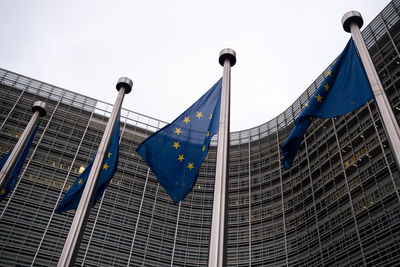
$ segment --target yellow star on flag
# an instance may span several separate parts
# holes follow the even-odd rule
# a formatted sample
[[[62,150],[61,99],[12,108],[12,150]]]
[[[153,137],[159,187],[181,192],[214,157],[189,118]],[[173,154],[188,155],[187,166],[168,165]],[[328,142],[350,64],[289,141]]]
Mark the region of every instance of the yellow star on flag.
[[[103,165],[103,169],[108,170],[109,165],[106,163]]]
[[[210,132],[208,130],[206,135],[207,139],[210,135]]]
[[[174,147],[177,149],[180,147],[179,142],[175,142],[174,140],[173,148]]]
[[[80,185],[81,183],[82,185],[83,180],[81,179],[79,179],[77,183]]]
[[[5,195],[5,190],[6,189],[2,188],[0,193],[1,195]]]
[[[180,135],[182,133],[181,128],[176,128],[175,132],[173,133],[176,133],[179,137],[179,133]]]
[[[205,150],[205,146],[202,147],[202,152],[206,151]]]
[[[187,169],[188,167],[190,170],[190,171],[194,168],[193,163],[188,163]]]
[[[327,91],[331,88],[330,87],[328,84],[327,82],[325,85],[322,86],[326,89],[324,90]]]
[[[184,122],[186,123],[184,124],[188,124],[190,121],[189,116],[187,117],[185,117],[183,121]]]
[[[183,155],[179,155],[178,159],[181,163],[184,159],[184,156]]]
[[[314,97],[317,99],[317,102],[322,102],[322,95],[321,97],[319,93],[317,96]]]
[[[331,76],[332,77],[331,71],[329,71],[326,76]]]
[[[209,119],[212,119],[212,114],[210,113]]]
[[[203,116],[202,112],[197,112],[196,117],[198,117],[198,119],[201,119],[202,116],[203,118]]]
[[[108,154],[108,158],[110,158],[112,154],[112,153],[109,152]]]

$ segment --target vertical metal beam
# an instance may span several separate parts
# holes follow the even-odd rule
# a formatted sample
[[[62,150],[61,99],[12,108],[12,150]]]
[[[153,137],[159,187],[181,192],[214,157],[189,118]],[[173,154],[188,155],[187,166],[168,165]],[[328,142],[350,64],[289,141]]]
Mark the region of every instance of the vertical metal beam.
[[[248,185],[249,211],[248,215],[249,217],[249,221],[248,219],[249,225],[248,233],[249,235],[249,267],[251,267],[252,259],[252,253],[251,255],[252,247],[252,201],[252,197],[251,192],[252,194],[251,187],[252,187],[251,180],[251,170],[252,172],[251,165],[251,141],[252,135],[251,137],[251,132],[249,129],[248,153]]]
[[[9,113],[8,113],[6,117],[0,126],[0,130],[1,130],[14,110],[17,105],[20,101],[21,98],[24,94],[30,84],[32,80],[33,79],[29,78],[29,82],[25,84],[24,88],[19,95],[17,99],[14,103],[13,107],[11,108]],[[14,82],[13,87],[15,87],[15,83]],[[2,81],[1,79],[0,81]]]
[[[281,160],[279,159],[279,155],[281,155],[280,138],[279,132],[280,128],[278,117],[275,118],[276,122],[276,136],[278,155],[279,167],[280,187],[282,211],[282,220],[283,226],[284,240],[285,254],[285,258],[286,266],[289,266],[288,259],[288,250],[287,233],[285,208],[284,195],[283,181],[282,164]],[[285,126],[287,126],[286,117],[285,115]]]
[[[131,260],[132,256],[137,233],[138,229],[139,221],[141,217],[141,213],[144,201],[144,198],[147,187],[148,182],[149,178],[150,168],[148,168],[146,176],[145,184],[144,185],[143,192],[140,204],[134,231],[134,236],[133,234],[132,242],[127,263],[127,267],[131,266]],[[135,172],[137,173],[137,168]],[[137,164],[139,165],[138,161]]]
[[[378,109],[382,118],[383,124],[396,162],[398,167],[400,167],[400,129],[384,90],[377,73],[375,69],[367,48],[361,34],[360,29],[364,23],[360,13],[357,11],[349,11],[343,16],[342,21],[343,27],[346,32],[351,32],[353,39],[358,51],[368,78],[371,86]]]
[[[146,240],[146,242],[144,246],[144,251],[142,265],[140,266],[145,266],[146,262],[146,258],[149,245],[149,241],[151,232],[151,229],[153,222],[155,211],[156,204],[158,193],[159,193],[160,183],[157,183],[157,186],[156,191],[154,194],[154,200],[151,213],[150,223],[147,226],[146,224],[148,230]],[[145,191],[144,192],[145,194]]]
[[[178,208],[178,213],[176,223],[174,238],[173,246],[172,251],[171,259],[171,263],[170,267],[173,267],[174,261],[175,252],[176,244],[177,234],[179,226],[180,217],[181,207],[181,203],[182,203],[180,200]]]
[[[383,157],[387,166],[388,171],[390,175],[393,187],[399,201],[400,201],[400,197],[399,190],[396,190],[397,187],[395,179],[393,175],[393,173],[390,167],[390,164],[386,155],[382,139],[380,135],[378,130],[378,126],[376,125],[374,117],[369,103],[367,103],[368,110],[372,121],[373,127],[375,131],[377,138],[379,141],[379,145],[381,149]],[[1,220],[1,216],[0,218]]]
[[[54,204],[53,212],[51,214],[42,236],[31,264],[31,267],[35,266],[35,262],[42,246],[45,238],[49,229],[49,227],[53,219],[54,215],[54,211],[58,204],[61,198],[62,194],[63,191],[66,186],[69,177],[72,171],[71,167],[68,172],[56,201]],[[87,124],[86,126],[80,142],[76,151],[73,159],[71,165],[72,166],[75,164],[78,153],[79,152],[83,142],[85,136],[89,127],[89,123]],[[51,115],[49,120],[46,126],[45,130],[42,134],[41,138],[40,138],[38,143],[40,144],[44,134],[45,134],[49,126],[50,122],[52,122],[53,117],[56,110],[58,110],[58,107],[61,101],[62,97],[60,97],[60,99],[57,104],[53,111],[53,114]],[[93,110],[88,120],[90,122],[93,116],[94,112],[94,110]],[[3,214],[0,215],[0,221],[1,219]],[[17,183],[16,187],[16,189],[18,185]],[[64,93],[65,95],[65,90]]]
[[[337,144],[340,160],[340,164],[342,168],[346,188],[350,203],[350,207],[353,221],[354,222],[355,230],[354,232],[356,233],[359,244],[363,262],[363,265],[366,266],[367,264],[365,257],[364,249],[362,245],[361,239],[359,231],[360,228],[357,221],[356,214],[354,208],[354,204],[353,199],[351,194],[345,166],[344,165],[344,161],[342,153],[342,149],[340,144],[337,130],[334,119],[332,117],[332,123],[334,131],[333,131],[335,136],[336,142],[336,146]]]
[[[39,116],[46,116],[46,104],[41,101],[36,101],[32,107],[33,114],[29,122],[11,153],[9,157],[0,171],[0,190],[3,189],[8,180],[24,149],[30,137],[31,136],[39,118]]]
[[[217,146],[216,173],[214,191],[214,196],[210,244],[209,251],[209,267],[221,267],[226,266],[227,217],[227,198],[228,184],[227,182],[229,163],[228,157],[229,153],[230,107],[230,78],[231,66],[234,66],[236,62],[236,54],[234,50],[227,48],[220,51],[219,63],[224,67],[223,76],[220,111],[219,125],[218,142]]]
[[[81,240],[90,211],[97,188],[98,179],[101,173],[105,159],[106,159],[110,145],[117,118],[119,115],[122,104],[125,94],[128,94],[131,90],[133,82],[128,78],[124,77],[119,79],[116,87],[119,92],[117,98],[106,127],[90,172],[80,201],[77,209],[61,255],[58,262],[58,267],[74,266],[74,264]]]

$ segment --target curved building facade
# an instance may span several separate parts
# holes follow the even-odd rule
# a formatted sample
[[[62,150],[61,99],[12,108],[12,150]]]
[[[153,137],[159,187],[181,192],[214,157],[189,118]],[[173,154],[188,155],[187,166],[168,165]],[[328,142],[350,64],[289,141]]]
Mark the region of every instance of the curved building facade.
[[[291,170],[282,170],[280,147],[293,127],[294,120],[324,77],[326,70],[289,108],[275,119],[252,129],[231,133],[230,149],[227,257],[227,266],[393,266],[400,261],[400,176],[389,145],[374,100],[346,115],[337,118],[313,121],[306,135]],[[111,111],[112,105],[2,69],[0,69],[0,157],[13,148],[31,116],[30,108],[35,101],[40,100],[48,103],[47,116],[40,119],[40,125],[15,189],[0,205],[0,266],[55,266],[59,258],[75,212],[53,213],[56,205],[82,170],[87,166],[97,149]],[[216,158],[216,144],[214,140],[208,155],[200,170],[199,178],[192,192],[177,205],[172,202],[135,149],[150,134],[166,124],[161,121],[123,108],[121,115],[121,134],[119,164],[115,175],[101,200],[91,211],[76,261],[76,266],[207,266],[210,237]],[[394,0],[363,30],[363,36],[398,122],[400,117],[400,0]]]

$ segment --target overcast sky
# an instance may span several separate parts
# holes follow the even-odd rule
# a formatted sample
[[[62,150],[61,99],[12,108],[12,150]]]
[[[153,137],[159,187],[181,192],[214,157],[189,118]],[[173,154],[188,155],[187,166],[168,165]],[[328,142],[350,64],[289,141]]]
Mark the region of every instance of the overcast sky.
[[[213,85],[222,75],[223,68],[218,63],[219,52],[228,46],[237,52],[237,63],[232,69],[231,106],[231,130],[235,131],[255,127],[277,116],[292,104],[295,100],[340,53],[351,36],[342,29],[341,18],[347,11],[354,10],[360,11],[367,26],[390,1],[386,0],[306,0],[300,1],[290,0],[228,1],[212,0],[192,1],[188,0],[102,1],[38,1],[2,0],[0,7],[0,67],[79,93],[113,104],[117,95],[115,85],[119,77],[126,76],[134,80],[133,90],[124,100],[123,107],[170,123]]]

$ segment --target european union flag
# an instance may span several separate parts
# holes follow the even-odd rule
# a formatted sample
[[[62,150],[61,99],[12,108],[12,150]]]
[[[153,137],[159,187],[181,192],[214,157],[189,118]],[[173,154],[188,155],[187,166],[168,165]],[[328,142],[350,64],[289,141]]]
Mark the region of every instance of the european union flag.
[[[352,39],[350,39],[347,45],[334,64],[319,87],[296,119],[294,128],[286,141],[282,146],[282,152],[284,157],[283,162],[283,168],[289,169],[293,161],[305,133],[311,122],[311,119],[315,117],[322,118],[330,118],[340,116],[356,109],[365,103],[373,97],[372,91],[368,80]]]
[[[161,129],[146,139],[137,149],[137,151],[147,163],[161,184],[170,196],[172,200],[176,203],[183,199],[192,189],[197,179],[199,169],[207,154],[210,141],[213,135],[218,132],[222,82],[222,77],[213,87],[196,102],[170,124]]]
[[[19,174],[25,161],[27,155],[33,142],[36,133],[39,126],[39,124],[37,124],[30,137],[27,143],[10,176],[5,184],[4,188],[1,188],[0,193],[0,201],[4,199],[9,192],[12,191],[16,184],[18,179]],[[0,168],[1,170],[9,157],[11,153],[11,151],[3,157],[0,162]]]
[[[109,152],[100,175],[100,179],[98,182],[95,198],[94,205],[100,200],[106,188],[114,175],[118,161],[119,146],[120,132],[120,116],[118,116],[116,122],[115,127],[110,146]],[[59,203],[54,213],[60,213],[72,209],[76,209],[78,206],[86,183],[93,164],[94,157],[91,162],[85,169],[81,174],[75,181]]]

